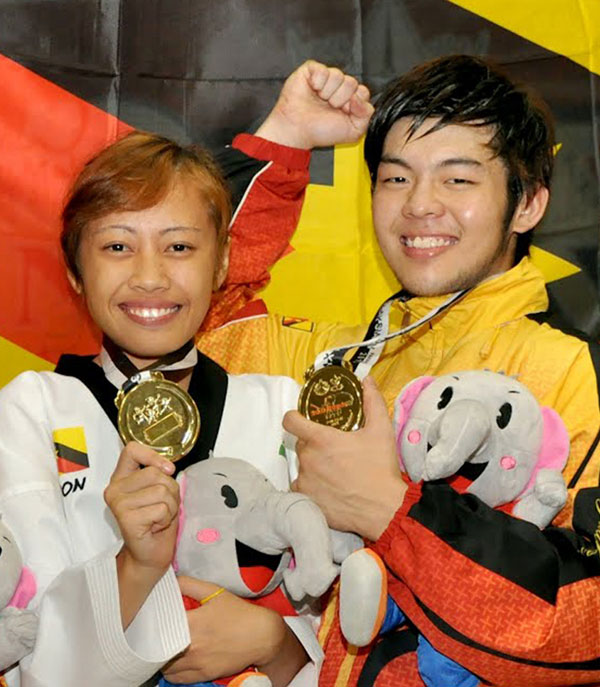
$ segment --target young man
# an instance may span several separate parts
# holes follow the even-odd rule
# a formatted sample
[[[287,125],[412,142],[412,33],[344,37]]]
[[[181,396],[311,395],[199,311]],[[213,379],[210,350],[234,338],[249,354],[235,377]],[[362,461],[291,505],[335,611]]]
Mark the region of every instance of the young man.
[[[534,526],[493,510],[443,484],[405,485],[397,467],[393,433],[387,412],[402,387],[417,376],[486,368],[517,376],[543,404],[556,409],[568,427],[572,450],[564,474],[573,498],[581,488],[597,486],[600,453],[596,449],[600,415],[592,346],[542,323],[548,303],[543,277],[527,257],[527,245],[547,206],[552,168],[553,132],[544,106],[485,61],[456,55],[424,64],[391,84],[378,101],[366,136],[365,155],[373,183],[373,220],[383,255],[405,289],[392,304],[389,319],[391,332],[426,318],[413,330],[388,342],[371,370],[384,399],[369,379],[364,386],[366,426],[349,434],[314,424],[292,411],[284,426],[297,436],[301,468],[297,486],[320,504],[333,527],[355,531],[371,540],[393,574],[390,591],[417,629],[437,648],[494,686],[600,684],[600,563],[595,547],[566,529],[537,530]],[[266,196],[255,183],[238,213],[237,222],[253,221],[254,209],[274,223],[297,213],[302,191],[285,185],[285,164],[292,151],[275,143],[307,148],[315,144],[315,134],[323,66],[308,62],[290,77],[275,108],[258,134],[272,143],[244,137],[237,146],[252,157],[271,160],[270,175],[279,167],[283,194]],[[309,333],[283,327],[280,318],[267,315],[237,321],[205,336],[200,346],[232,371],[262,371],[300,376],[320,351],[363,340],[365,328],[315,324]],[[333,602],[325,613],[321,632],[326,655],[321,685],[374,684],[379,674],[386,684],[423,685],[416,671],[414,631],[405,627],[363,650],[349,649],[341,639]],[[586,489],[576,497],[575,521],[589,519],[592,536],[598,521],[595,489]],[[572,500],[558,520],[567,526],[572,514]],[[464,289],[468,291],[455,303],[445,303],[451,294]]]

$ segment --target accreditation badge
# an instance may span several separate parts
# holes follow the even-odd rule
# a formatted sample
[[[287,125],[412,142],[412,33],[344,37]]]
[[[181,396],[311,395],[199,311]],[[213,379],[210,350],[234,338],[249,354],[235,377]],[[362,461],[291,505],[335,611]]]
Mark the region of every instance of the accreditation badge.
[[[164,378],[161,372],[152,370],[133,375],[123,386],[114,401],[118,408],[118,426],[120,435],[124,443],[135,441],[151,448],[161,455],[171,460],[175,461],[188,453],[196,442],[200,428],[200,415],[196,404],[191,396],[177,384]]]
[[[305,383],[300,392],[298,407],[299,412],[310,420],[345,431],[350,431],[360,428],[364,422],[362,386],[359,380],[349,367],[338,365],[328,365],[316,370],[310,368],[305,375]]]

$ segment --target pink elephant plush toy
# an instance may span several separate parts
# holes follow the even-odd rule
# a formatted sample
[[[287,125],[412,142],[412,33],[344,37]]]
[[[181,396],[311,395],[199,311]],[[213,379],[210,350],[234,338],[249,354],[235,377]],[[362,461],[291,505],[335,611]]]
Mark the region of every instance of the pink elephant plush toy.
[[[489,371],[468,371],[437,377],[420,377],[405,387],[397,399],[395,407],[395,424],[399,459],[411,480],[417,482],[451,477],[462,470],[472,482],[465,491],[477,496],[492,508],[515,501],[512,514],[535,524],[542,528],[548,525],[565,504],[567,497],[566,487],[561,474],[568,458],[569,438],[563,422],[553,409],[540,406],[529,390],[514,378]]]
[[[408,384],[397,397],[394,416],[398,457],[402,468],[414,482],[449,478],[454,487],[476,496],[491,507],[505,507],[514,516],[529,521],[542,528],[549,524],[566,503],[567,491],[562,474],[569,452],[569,436],[562,420],[554,410],[540,406],[531,392],[514,378],[489,371],[464,371],[437,377],[421,377]],[[373,551],[362,549],[349,556],[342,564],[340,590],[340,621],[343,634],[352,645],[363,646],[372,641],[383,625],[389,629],[386,618],[387,598],[387,579],[384,565]],[[443,664],[435,659],[437,677],[431,680],[423,678],[429,687],[449,687],[471,684],[469,673],[460,684],[445,675]],[[421,660],[425,655],[429,661],[435,650],[429,645],[419,656],[422,677],[424,672]]]

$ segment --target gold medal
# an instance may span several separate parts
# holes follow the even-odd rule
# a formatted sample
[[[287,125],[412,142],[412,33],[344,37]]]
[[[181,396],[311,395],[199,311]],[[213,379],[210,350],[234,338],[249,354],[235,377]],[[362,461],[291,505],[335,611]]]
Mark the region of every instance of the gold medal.
[[[170,460],[176,461],[190,451],[198,436],[200,428],[200,415],[197,407],[191,396],[177,384],[164,378],[163,373],[153,370],[133,376],[118,393],[115,402],[118,408],[118,426],[120,435],[124,443],[135,441],[149,447]]]
[[[311,367],[305,375],[305,383],[301,390],[298,403],[298,411],[310,420],[346,431],[357,429],[363,425],[363,412],[362,385],[352,370],[340,365],[328,365],[316,371]]]

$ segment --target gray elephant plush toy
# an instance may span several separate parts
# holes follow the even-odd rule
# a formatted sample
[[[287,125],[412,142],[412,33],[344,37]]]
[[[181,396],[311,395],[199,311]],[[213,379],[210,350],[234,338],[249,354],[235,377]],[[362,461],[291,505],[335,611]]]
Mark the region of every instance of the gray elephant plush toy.
[[[0,659],[0,671],[3,671],[20,660],[32,650],[37,630],[38,620],[34,612],[24,609],[35,594],[36,586],[32,573],[23,566],[20,552],[10,531],[0,518],[0,610]]]
[[[438,377],[420,377],[406,386],[396,400],[394,417],[398,455],[402,467],[413,482],[450,478],[450,483],[460,491],[475,495],[492,508],[502,506],[514,516],[527,520],[542,528],[549,524],[566,503],[567,491],[562,474],[569,452],[569,436],[562,420],[554,410],[540,406],[529,390],[514,378],[489,371],[465,371]],[[352,645],[365,646],[380,632],[390,630],[404,620],[403,614],[387,596],[387,577],[384,565],[373,551],[363,549],[352,554],[342,565],[340,588],[340,622],[343,634]],[[422,636],[417,651],[421,675],[427,687],[473,687],[479,683],[477,678],[434,649]]]
[[[244,598],[264,597],[282,584],[290,597],[298,603],[307,597],[318,597],[326,591],[339,573],[339,563],[353,551],[362,546],[362,540],[355,535],[330,530],[320,509],[304,494],[278,491],[261,472],[245,461],[233,458],[211,457],[187,468],[178,477],[181,497],[180,518],[175,568],[180,573],[217,584]],[[239,561],[240,545],[248,550],[276,558],[273,572],[260,588],[251,587],[243,577]],[[235,687],[265,687],[271,683],[265,675],[250,672],[236,678]],[[164,678],[160,685],[169,684]]]

